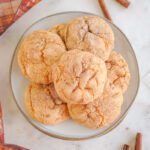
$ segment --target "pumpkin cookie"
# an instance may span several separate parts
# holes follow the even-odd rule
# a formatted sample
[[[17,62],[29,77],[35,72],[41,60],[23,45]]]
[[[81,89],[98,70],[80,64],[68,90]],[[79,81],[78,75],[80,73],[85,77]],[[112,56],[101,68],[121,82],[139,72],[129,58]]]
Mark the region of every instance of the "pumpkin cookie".
[[[127,90],[129,84],[130,78],[130,74],[127,62],[125,60],[120,54],[114,51],[112,51],[109,58],[106,62],[106,66],[108,71],[108,77],[111,83],[112,83],[116,86],[121,89],[123,93]]]
[[[66,38],[67,30],[67,24],[60,24],[58,25],[57,25],[49,29],[48,31],[56,33],[61,37],[64,42],[65,42]]]
[[[70,115],[76,122],[86,127],[91,128],[101,128],[106,126],[113,122],[119,115],[121,110],[121,106],[123,102],[123,96],[121,90],[114,86],[114,85],[107,83],[107,84],[101,97],[95,100],[95,101],[85,105],[77,104],[68,104],[68,107]]]
[[[30,84],[27,89],[25,95],[25,100],[26,108],[31,117],[40,122],[44,124],[49,124],[54,125],[52,124],[57,124],[64,121],[68,119],[69,117],[67,106],[66,104],[61,101],[57,95],[55,90],[53,84],[49,85],[50,86],[44,85],[34,84]]]
[[[90,52],[103,59],[104,61],[107,60],[110,54],[110,53],[114,46],[114,35],[112,30],[110,27],[104,20],[97,16],[82,16],[84,17],[80,17],[76,18],[67,24],[67,26],[65,29],[66,37],[63,39],[65,39],[65,43],[68,50],[75,49],[79,49],[81,50]],[[66,30],[67,27],[67,32]]]
[[[65,46],[63,42],[59,36],[55,33],[50,32],[42,30],[38,30],[40,31],[35,31],[26,37],[21,44],[18,55],[18,59],[19,65],[23,74],[31,81],[36,83],[45,84],[49,84],[51,81],[52,83],[51,72],[51,68],[52,64],[56,62],[61,55],[66,51],[65,48]]]
[[[71,103],[82,104],[86,104],[93,101],[93,100],[97,98],[102,94],[105,83],[107,76],[107,72],[105,64],[103,60],[88,52],[84,52],[76,49],[67,52],[63,54],[58,62],[53,66],[53,70],[52,72],[55,88],[60,98],[66,102]]]

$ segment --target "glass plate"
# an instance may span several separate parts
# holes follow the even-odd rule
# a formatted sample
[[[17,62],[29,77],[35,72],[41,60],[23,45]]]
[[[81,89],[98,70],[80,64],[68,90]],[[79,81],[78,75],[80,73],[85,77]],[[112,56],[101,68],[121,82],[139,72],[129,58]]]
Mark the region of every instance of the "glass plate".
[[[101,129],[89,129],[77,124],[71,120],[66,121],[60,124],[54,126],[48,125],[44,125],[30,118],[25,109],[24,104],[24,95],[25,89],[27,86],[28,82],[25,77],[21,74],[18,64],[17,59],[18,48],[21,41],[26,35],[35,30],[42,29],[47,29],[55,25],[69,21],[69,20],[79,16],[90,15],[95,15],[90,13],[82,12],[66,12],[62,13],[59,13],[52,15],[46,17],[41,19],[30,26],[24,33],[19,41],[13,56],[10,68],[10,87],[12,95],[18,107],[27,120],[36,128],[50,136],[62,139],[69,140],[80,140],[87,139],[99,136],[101,136],[109,132],[119,124],[123,119],[126,115],[134,100],[137,94],[138,89],[139,85],[139,71],[137,62],[136,57],[130,43],[126,37],[118,27],[117,27],[112,23],[105,19],[112,28],[114,32],[115,38],[115,47],[114,49],[123,55],[123,56],[126,60],[129,66],[129,69],[131,74],[131,78],[129,86],[127,91],[124,95],[124,102],[122,106],[121,114],[120,115],[113,123],[106,127]]]

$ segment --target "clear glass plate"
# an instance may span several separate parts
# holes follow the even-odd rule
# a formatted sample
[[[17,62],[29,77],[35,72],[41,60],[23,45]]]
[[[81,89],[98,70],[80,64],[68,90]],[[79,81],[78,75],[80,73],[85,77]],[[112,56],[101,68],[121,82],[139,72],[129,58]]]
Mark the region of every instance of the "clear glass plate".
[[[47,29],[55,25],[69,21],[69,20],[79,16],[90,15],[94,15],[84,12],[66,12],[62,13],[59,13],[45,17],[36,22],[29,27],[22,36],[17,46],[13,56],[10,68],[10,87],[12,95],[18,107],[27,120],[36,128],[50,136],[52,136],[58,138],[69,140],[80,140],[87,139],[99,136],[101,136],[109,132],[119,124],[123,119],[126,115],[134,100],[137,94],[138,89],[139,85],[139,71],[137,61],[133,49],[130,44],[130,43],[126,37],[119,28],[107,20],[105,19],[112,28],[114,32],[115,36],[115,50],[121,53],[128,63],[130,72],[131,74],[131,78],[129,86],[127,91],[124,96],[124,102],[122,106],[121,114],[120,115],[113,123],[106,127],[101,129],[89,129],[81,126],[77,124],[71,120],[66,121],[60,124],[53,126],[48,125],[44,125],[36,121],[29,117],[25,109],[24,104],[24,95],[25,89],[27,86],[28,82],[25,77],[21,74],[18,64],[17,59],[18,48],[21,41],[26,35],[35,30],[42,29]]]

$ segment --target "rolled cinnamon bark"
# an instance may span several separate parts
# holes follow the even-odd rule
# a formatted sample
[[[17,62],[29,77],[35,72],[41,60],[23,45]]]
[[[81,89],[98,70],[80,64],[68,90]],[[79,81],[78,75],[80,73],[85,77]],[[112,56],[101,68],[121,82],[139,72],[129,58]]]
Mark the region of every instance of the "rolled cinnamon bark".
[[[131,150],[130,146],[126,144],[123,146],[123,150]]]
[[[131,3],[127,0],[116,0],[116,1],[126,8],[128,8],[128,7],[130,4]]]
[[[98,0],[100,6],[102,10],[105,17],[111,21],[112,21],[112,19],[106,5],[104,0]]]
[[[142,134],[141,133],[137,133],[136,138],[135,150],[142,150]]]

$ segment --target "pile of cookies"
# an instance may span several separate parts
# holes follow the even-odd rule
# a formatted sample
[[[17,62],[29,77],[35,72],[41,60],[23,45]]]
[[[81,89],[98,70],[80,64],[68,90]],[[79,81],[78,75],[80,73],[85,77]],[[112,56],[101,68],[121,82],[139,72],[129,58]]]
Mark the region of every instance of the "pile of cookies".
[[[66,23],[55,26],[47,30],[41,30],[35,31],[25,37],[20,46],[18,54],[18,62],[23,75],[31,82],[25,93],[25,105],[28,112],[32,118],[44,124],[51,125],[60,123],[70,118],[82,125],[89,128],[101,128],[113,122],[120,114],[123,101],[123,93],[127,90],[130,78],[130,75],[128,65],[125,60],[120,54],[113,50],[114,46],[114,35],[110,26],[102,19],[96,16],[82,16],[74,19]]]

